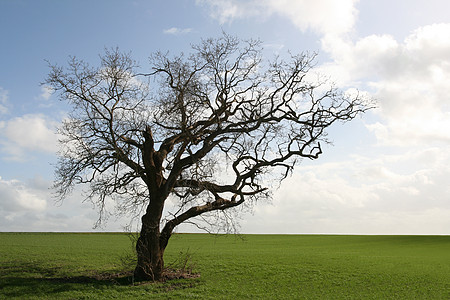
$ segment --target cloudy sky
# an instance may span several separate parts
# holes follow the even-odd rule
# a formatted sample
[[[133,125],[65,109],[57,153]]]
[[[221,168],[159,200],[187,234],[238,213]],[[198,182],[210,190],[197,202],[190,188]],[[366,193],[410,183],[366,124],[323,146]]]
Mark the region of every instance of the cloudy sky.
[[[50,189],[58,147],[55,129],[69,109],[45,86],[40,85],[49,71],[47,61],[63,65],[71,54],[94,64],[105,47],[116,47],[129,52],[145,67],[149,55],[156,50],[189,51],[191,45],[202,38],[218,36],[224,31],[242,38],[261,38],[268,53],[318,51],[317,70],[328,76],[343,90],[355,88],[368,93],[377,100],[378,108],[349,124],[332,127],[329,134],[335,145],[327,147],[319,160],[303,162],[275,193],[272,203],[260,203],[251,214],[243,214],[240,223],[242,233],[343,233],[366,234],[450,234],[450,14],[450,2],[446,0],[315,0],[263,0],[97,1],[62,1],[2,0],[0,7],[0,231],[90,231],[98,215],[89,203],[83,203],[80,193],[76,192],[64,202],[56,205]],[[101,230],[120,231],[127,221],[111,219]]]

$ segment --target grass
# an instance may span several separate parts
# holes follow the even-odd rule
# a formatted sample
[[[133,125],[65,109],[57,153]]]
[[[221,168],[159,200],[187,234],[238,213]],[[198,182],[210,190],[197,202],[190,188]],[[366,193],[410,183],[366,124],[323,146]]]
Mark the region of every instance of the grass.
[[[245,235],[241,238],[233,236],[214,236],[203,234],[176,234],[171,238],[166,254],[166,264],[185,263],[184,258],[190,258],[189,263],[194,265],[194,271],[199,272],[202,277],[139,285],[130,285],[126,276],[111,278],[110,274],[119,274],[128,268],[122,261],[131,251],[130,241],[126,234],[93,233],[89,234],[67,233],[0,233],[0,299],[179,299],[383,299],[450,299],[450,236],[361,236],[307,235]]]

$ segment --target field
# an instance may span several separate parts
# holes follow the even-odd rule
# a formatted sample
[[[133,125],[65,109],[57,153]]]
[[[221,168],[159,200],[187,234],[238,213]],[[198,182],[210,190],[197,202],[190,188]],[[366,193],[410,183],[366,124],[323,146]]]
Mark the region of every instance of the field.
[[[177,234],[172,237],[166,252],[166,265],[190,266],[202,276],[197,278],[172,280],[162,283],[132,285],[126,275],[110,276],[130,269],[131,242],[127,234],[96,233],[0,233],[0,299],[203,299],[450,299],[450,236],[362,236],[306,235],[265,235],[217,236],[202,234]]]

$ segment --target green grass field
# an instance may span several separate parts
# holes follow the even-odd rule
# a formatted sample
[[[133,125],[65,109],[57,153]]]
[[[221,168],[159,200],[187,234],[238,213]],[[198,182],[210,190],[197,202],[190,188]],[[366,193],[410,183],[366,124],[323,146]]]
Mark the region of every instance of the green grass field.
[[[241,238],[234,236],[215,236],[203,234],[177,234],[172,237],[166,252],[166,265],[174,264],[182,258],[189,257],[195,271],[201,274],[199,278],[173,280],[162,283],[130,285],[126,276],[112,279],[107,274],[116,274],[131,269],[124,263],[131,253],[131,244],[128,235],[96,233],[88,234],[66,233],[0,233],[0,299],[210,299],[450,299],[450,236],[355,236],[311,235],[245,235]]]

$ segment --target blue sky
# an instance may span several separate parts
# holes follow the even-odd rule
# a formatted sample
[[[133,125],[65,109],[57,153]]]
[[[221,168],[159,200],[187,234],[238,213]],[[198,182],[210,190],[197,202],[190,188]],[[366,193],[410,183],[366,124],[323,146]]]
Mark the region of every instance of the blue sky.
[[[71,54],[94,64],[105,47],[117,47],[130,52],[145,69],[150,54],[157,50],[169,50],[173,53],[190,52],[190,45],[204,38],[218,36],[222,30],[242,38],[258,38],[263,40],[267,57],[280,53],[308,51],[319,51],[317,70],[329,76],[344,90],[355,88],[368,93],[378,101],[378,108],[352,123],[332,128],[329,134],[335,145],[326,148],[322,157],[315,161],[306,161],[276,190],[271,203],[261,203],[250,213],[241,213],[240,230],[245,233],[341,233],[390,234],[450,234],[450,84],[450,4],[447,0],[335,1],[276,0],[120,1],[53,1],[1,0],[0,8],[0,231],[89,231],[96,220],[96,213],[77,190],[66,202],[55,205],[50,189],[58,147],[55,129],[69,110],[47,87],[41,85],[49,71],[47,61],[63,65]],[[126,220],[110,219],[102,230],[120,231]],[[194,230],[186,225],[181,231]]]

